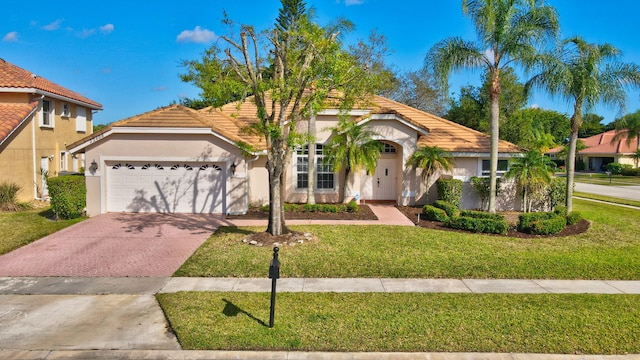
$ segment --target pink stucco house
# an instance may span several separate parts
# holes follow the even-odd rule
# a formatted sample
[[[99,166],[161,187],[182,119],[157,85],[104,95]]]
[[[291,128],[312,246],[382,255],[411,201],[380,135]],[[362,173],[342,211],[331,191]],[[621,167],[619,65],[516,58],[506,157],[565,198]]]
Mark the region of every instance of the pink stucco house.
[[[265,167],[264,140],[241,130],[256,119],[256,107],[250,100],[240,104],[232,103],[216,109],[208,108],[197,111],[178,105],[172,105],[122,120],[69,146],[70,153],[84,153],[87,185],[87,211],[89,215],[111,212],[167,212],[232,214],[246,212],[249,206],[268,203],[268,177]],[[471,177],[488,175],[490,140],[487,135],[433,115],[376,95],[371,105],[350,111],[351,118],[376,132],[384,147],[375,173],[356,173],[348,179],[352,197],[362,201],[385,201],[401,204],[423,204],[435,198],[435,185],[427,195],[419,173],[405,166],[406,160],[420,145],[436,145],[452,153],[457,165],[447,176],[464,180],[463,208],[477,208],[479,202],[468,186]],[[285,202],[305,202],[307,194],[305,178],[307,152],[295,151],[286,172]],[[315,183],[316,202],[338,202],[342,191],[341,176],[327,167],[320,166]],[[338,110],[327,109],[316,115],[316,148],[312,155],[321,158],[323,145],[331,135],[329,128],[338,125]],[[511,143],[500,141],[500,165],[506,165],[508,159],[520,153],[521,149]],[[243,154],[238,142],[250,143],[257,150],[251,154]],[[513,208],[512,199],[501,204],[501,208]],[[306,123],[300,123],[301,129],[306,129]]]

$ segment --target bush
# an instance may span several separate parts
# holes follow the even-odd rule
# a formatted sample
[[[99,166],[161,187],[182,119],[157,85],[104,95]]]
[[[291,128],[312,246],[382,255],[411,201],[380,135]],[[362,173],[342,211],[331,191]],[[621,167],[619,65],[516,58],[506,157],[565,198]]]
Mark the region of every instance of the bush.
[[[449,218],[445,210],[429,205],[425,205],[423,208],[422,213],[427,220],[443,222],[447,221]]]
[[[53,178],[47,178],[47,184],[49,192],[51,207],[57,218],[67,219],[71,219],[83,216],[83,212],[86,205],[86,190],[85,177],[82,175],[66,175]]]
[[[607,171],[611,172],[612,175],[618,175],[622,173],[623,165],[619,163],[615,162],[613,162],[606,165],[606,167]]]
[[[445,222],[445,226],[456,229],[465,230],[479,233],[483,233],[506,234],[509,228],[509,226],[503,216],[501,219],[479,218],[464,216],[450,218]]]
[[[565,216],[567,215],[567,207],[565,206],[558,206],[554,209],[554,213],[558,215]]]
[[[445,201],[458,207],[460,206],[461,197],[462,197],[463,184],[462,180],[452,179],[440,179],[436,182],[438,197],[438,199]]]
[[[355,200],[354,202],[353,200],[349,202],[346,207],[346,211],[351,213],[355,213],[359,212],[359,207]]]
[[[435,207],[444,210],[449,217],[454,217],[459,215],[460,211],[457,206],[442,200],[437,200],[434,204]]]
[[[582,160],[577,160],[575,163],[575,171],[584,171],[586,168],[586,163]]]
[[[459,216],[464,217],[468,217],[480,219],[503,220],[504,220],[504,216],[497,214],[480,211],[466,210],[462,210],[464,211],[461,211]]]
[[[548,204],[551,210],[555,209],[561,204],[566,203],[566,183],[567,179],[564,177],[553,177],[547,189]]]
[[[0,185],[0,211],[21,211],[22,207],[17,200],[17,195],[21,190],[21,186],[15,183],[4,181]]]
[[[558,233],[566,227],[567,221],[566,217],[561,214],[561,212],[566,212],[566,208],[562,207],[559,212],[544,212],[521,214],[519,217],[518,230],[525,233],[540,235],[545,235]]]
[[[621,175],[628,176],[639,176],[640,174],[640,169],[636,168],[637,169],[623,167],[621,171]]]
[[[474,176],[470,178],[473,191],[480,197],[481,201],[481,208],[487,210],[488,210],[488,201],[490,194],[490,177],[478,177]],[[502,193],[501,178],[496,178],[496,198]]]
[[[581,221],[583,218],[582,214],[576,211],[572,211],[571,213],[566,216],[566,224],[569,225],[573,225]]]

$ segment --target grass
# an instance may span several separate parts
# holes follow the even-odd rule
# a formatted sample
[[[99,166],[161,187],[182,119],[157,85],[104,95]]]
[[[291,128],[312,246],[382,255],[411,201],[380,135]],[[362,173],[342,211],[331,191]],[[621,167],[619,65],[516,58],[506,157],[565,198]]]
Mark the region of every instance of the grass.
[[[633,206],[640,207],[640,201],[638,201],[627,199],[617,198],[603,195],[595,194],[580,192],[574,192],[574,196],[591,199],[609,202],[618,204],[629,205]]]
[[[618,186],[636,186],[640,185],[640,176],[634,176],[612,175],[611,178],[605,174],[585,174],[575,173],[575,181],[577,182],[595,184],[599,185]]]
[[[452,232],[413,227],[386,226],[301,226],[294,229],[313,232],[321,240],[293,247],[284,245],[280,251],[282,277],[308,277],[431,278],[600,279],[640,280],[640,240],[637,235],[640,231],[639,211],[607,204],[576,200],[573,207],[594,223],[588,232],[576,236],[523,239],[498,236]],[[231,277],[266,277],[272,249],[268,247],[255,247],[244,244],[240,241],[252,232],[264,231],[264,228],[245,228],[223,227],[210,237],[174,275],[180,276]]]
[[[157,297],[184,349],[269,350],[303,351],[462,352],[593,354],[640,353],[640,295],[513,294],[388,294],[284,293],[278,294],[274,328],[265,327],[269,317],[269,293],[182,292],[170,294],[159,294]]]
[[[51,220],[53,213],[50,209],[38,209],[19,212],[0,212],[0,251],[0,255],[7,253],[11,251],[71,225],[80,222],[83,218],[55,221]]]

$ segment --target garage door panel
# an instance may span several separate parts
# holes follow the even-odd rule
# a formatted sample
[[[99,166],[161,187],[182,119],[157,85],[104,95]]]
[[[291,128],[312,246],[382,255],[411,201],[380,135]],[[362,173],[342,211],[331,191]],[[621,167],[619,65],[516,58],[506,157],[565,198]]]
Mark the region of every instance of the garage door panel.
[[[107,194],[108,211],[191,213],[222,213],[224,209],[224,171],[222,167],[213,163],[163,164],[132,164],[130,168],[119,163],[109,167]]]

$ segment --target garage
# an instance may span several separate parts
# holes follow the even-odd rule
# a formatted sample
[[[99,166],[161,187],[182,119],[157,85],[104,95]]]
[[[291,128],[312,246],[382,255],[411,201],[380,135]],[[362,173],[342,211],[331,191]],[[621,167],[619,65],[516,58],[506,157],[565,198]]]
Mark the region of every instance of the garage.
[[[151,212],[174,213],[225,213],[225,168],[223,163],[201,162],[168,162],[154,161],[138,162],[117,161],[106,163],[107,177],[106,176],[107,212]]]

